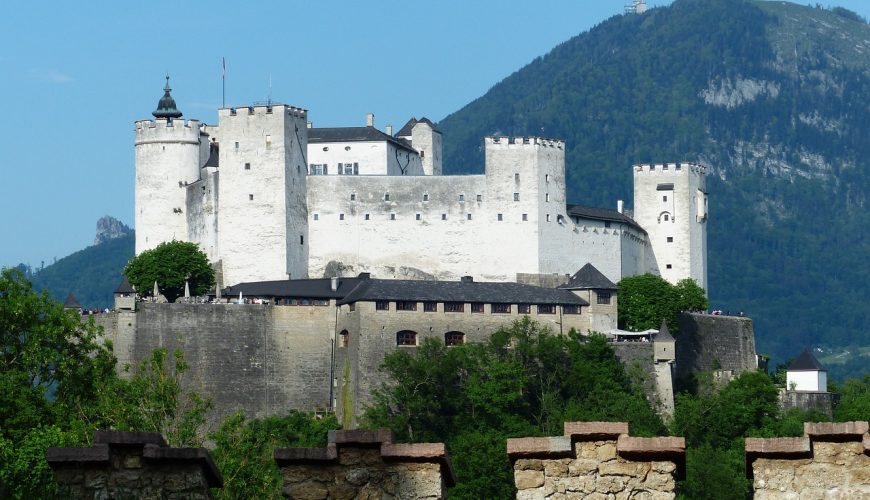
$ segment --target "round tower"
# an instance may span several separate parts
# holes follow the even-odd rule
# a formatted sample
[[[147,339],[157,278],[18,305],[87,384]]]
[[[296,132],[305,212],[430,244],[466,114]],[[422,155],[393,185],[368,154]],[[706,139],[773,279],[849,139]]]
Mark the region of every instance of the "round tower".
[[[152,112],[155,120],[143,120],[135,122],[135,167],[136,171],[135,202],[136,255],[163,242],[177,240],[184,241],[188,239],[187,209],[187,186],[200,179],[199,170],[202,165],[200,123],[195,120],[181,120],[182,114],[171,95],[168,75],[163,95],[160,99],[156,110]]]

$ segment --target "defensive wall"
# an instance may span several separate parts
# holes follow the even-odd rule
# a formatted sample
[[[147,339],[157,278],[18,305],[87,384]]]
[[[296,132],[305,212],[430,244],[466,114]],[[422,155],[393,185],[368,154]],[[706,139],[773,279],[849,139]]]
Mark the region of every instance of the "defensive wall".
[[[678,320],[679,330],[676,345],[676,377],[678,381],[700,372],[717,370],[730,371],[735,375],[757,368],[754,331],[751,318],[694,313],[681,313]]]

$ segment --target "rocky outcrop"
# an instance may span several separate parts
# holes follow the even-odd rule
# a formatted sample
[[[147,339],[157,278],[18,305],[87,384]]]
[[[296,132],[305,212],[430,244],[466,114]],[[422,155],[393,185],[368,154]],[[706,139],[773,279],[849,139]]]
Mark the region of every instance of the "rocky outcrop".
[[[94,245],[98,245],[107,241],[121,237],[126,235],[132,233],[132,229],[127,226],[117,219],[108,215],[101,218],[97,221]]]

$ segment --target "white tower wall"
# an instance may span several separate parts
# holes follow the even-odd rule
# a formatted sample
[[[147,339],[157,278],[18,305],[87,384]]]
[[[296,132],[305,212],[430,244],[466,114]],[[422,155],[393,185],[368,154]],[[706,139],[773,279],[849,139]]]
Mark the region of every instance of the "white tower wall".
[[[218,252],[221,256],[224,284],[232,284],[249,281],[272,280],[307,277],[308,247],[306,193],[307,114],[305,110],[283,105],[219,109],[219,127],[221,136],[218,229]]]
[[[442,175],[442,137],[440,132],[433,130],[431,126],[425,122],[418,122],[412,129],[412,137],[411,141],[413,146],[421,155],[422,169],[425,175]]]
[[[201,158],[200,129],[199,121],[175,119],[139,120],[135,125],[135,149],[136,177],[135,204],[136,254],[155,247],[161,243],[175,240],[186,241],[188,234],[186,207],[187,185],[199,180],[199,167],[206,160]]]
[[[707,286],[707,210],[706,167],[693,163],[671,163],[634,165],[634,219],[647,231],[652,251],[648,264],[650,271],[657,271],[665,279],[674,284],[682,279],[691,278],[706,290]]]

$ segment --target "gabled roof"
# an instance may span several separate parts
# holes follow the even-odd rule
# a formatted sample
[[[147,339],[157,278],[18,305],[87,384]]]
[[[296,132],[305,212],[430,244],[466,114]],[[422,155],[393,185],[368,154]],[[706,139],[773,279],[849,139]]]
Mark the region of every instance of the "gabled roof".
[[[428,302],[474,302],[520,304],[554,304],[588,306],[588,302],[567,290],[561,289],[544,288],[517,283],[501,282],[445,281],[406,280],[391,280],[371,279],[364,281],[349,294],[338,302],[338,305],[360,301],[387,301],[394,300]]]
[[[808,349],[805,349],[792,364],[787,369],[787,371],[827,371],[812,354]]]
[[[587,263],[571,277],[567,283],[559,286],[559,288],[570,290],[586,290],[590,289],[611,290],[618,290],[617,286],[590,263]]]
[[[70,292],[67,297],[64,303],[64,309],[82,309],[82,306],[78,302],[72,292]]]
[[[647,233],[639,224],[629,217],[616,210],[584,206],[580,205],[572,205],[568,204],[566,208],[569,217],[576,217],[588,219],[609,221],[627,224],[631,226],[635,229],[645,234]]]
[[[408,137],[412,135],[412,131],[414,127],[417,123],[424,123],[430,126],[436,132],[440,133],[440,131],[433,122],[428,119],[424,117],[418,120],[412,117],[399,131],[396,135],[396,137]]]
[[[243,296],[262,297],[286,297],[327,299],[332,298],[341,298],[350,293],[363,278],[358,277],[338,278],[338,286],[336,291],[331,290],[331,278],[321,279],[285,280],[241,283],[222,289],[222,295],[227,297],[236,296],[241,292]]]
[[[213,141],[209,146],[209,157],[203,167],[219,167],[219,145]]]
[[[407,150],[416,153],[416,152],[406,140],[393,137],[373,127],[364,127],[313,128],[308,129],[308,144],[325,143],[352,142],[380,142],[385,141],[393,144],[398,148]]]
[[[675,342],[675,338],[670,334],[665,320],[663,320],[658,333],[654,336],[654,341],[659,342],[667,341],[671,342]]]
[[[133,287],[130,283],[126,276],[122,276],[122,280],[114,292],[116,294],[131,294],[135,293],[135,289]]]

